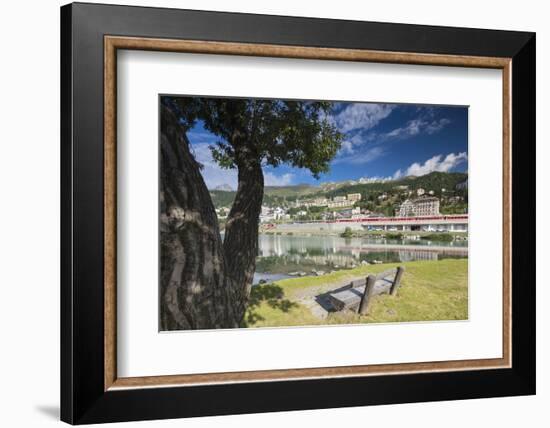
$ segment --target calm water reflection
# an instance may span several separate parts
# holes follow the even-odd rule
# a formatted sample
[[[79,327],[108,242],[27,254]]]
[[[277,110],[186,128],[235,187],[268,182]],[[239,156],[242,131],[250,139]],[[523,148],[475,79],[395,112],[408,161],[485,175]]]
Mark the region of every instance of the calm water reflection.
[[[445,258],[464,258],[468,256],[467,241],[454,241],[449,243],[420,240],[389,240],[378,238],[343,238],[335,236],[308,236],[266,235],[262,234],[259,238],[259,251],[256,270],[255,283],[262,279],[270,281],[291,276],[289,273],[311,274],[311,270],[326,272],[358,266],[363,262],[373,263],[374,261],[389,262],[404,262],[418,260],[439,260]]]

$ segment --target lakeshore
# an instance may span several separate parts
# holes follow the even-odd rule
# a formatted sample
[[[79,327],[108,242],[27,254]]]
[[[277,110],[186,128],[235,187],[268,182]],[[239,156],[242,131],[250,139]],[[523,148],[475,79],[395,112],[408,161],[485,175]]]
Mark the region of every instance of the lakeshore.
[[[399,235],[407,239],[422,239],[429,236],[451,236],[452,240],[461,241],[468,241],[468,235],[461,232],[439,232],[407,231],[387,231],[351,229],[351,233],[350,237],[360,238],[361,237],[385,238]],[[260,228],[260,234],[265,235],[310,236],[342,236],[342,230],[336,229],[333,230],[316,227],[288,228],[283,226],[270,229]]]
[[[269,282],[292,277],[320,276],[337,271],[355,268],[359,266],[405,262],[420,260],[441,260],[449,258],[466,258],[468,254],[468,242],[459,235],[457,240],[445,241],[424,239],[417,236],[391,234],[369,233],[365,235],[345,238],[335,234],[330,235],[292,234],[259,234],[259,246],[254,284]],[[433,239],[431,235],[424,236]],[[451,236],[447,233],[442,235]]]
[[[242,327],[269,327],[346,324],[427,321],[464,320],[468,319],[468,258],[431,261],[417,261],[359,266],[355,268],[342,270],[321,276],[308,276],[300,278],[284,279],[253,287],[247,312]],[[397,296],[380,295],[375,297],[371,311],[366,317],[350,311],[334,312],[325,309],[318,301],[318,296],[338,288],[351,281],[398,266],[404,266],[406,270]]]
[[[345,224],[338,227],[328,227],[322,223],[316,224],[312,223],[308,224],[301,224],[281,223],[273,225],[269,228],[264,225],[260,225],[260,233],[265,235],[314,236],[341,236],[345,230]],[[398,234],[407,239],[421,239],[428,236],[450,236],[455,240],[468,241],[468,235],[463,232],[448,231],[436,233],[428,231],[390,230],[386,231],[380,230],[368,230],[355,227],[350,229],[353,237],[374,237],[385,238],[393,235]]]

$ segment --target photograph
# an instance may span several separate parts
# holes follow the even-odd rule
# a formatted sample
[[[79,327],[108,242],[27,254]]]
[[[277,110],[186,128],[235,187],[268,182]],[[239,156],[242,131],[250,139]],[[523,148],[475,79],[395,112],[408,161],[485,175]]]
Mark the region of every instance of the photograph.
[[[224,97],[163,94],[159,96],[159,265],[159,331],[243,328],[317,326],[344,324],[468,320],[468,106]]]

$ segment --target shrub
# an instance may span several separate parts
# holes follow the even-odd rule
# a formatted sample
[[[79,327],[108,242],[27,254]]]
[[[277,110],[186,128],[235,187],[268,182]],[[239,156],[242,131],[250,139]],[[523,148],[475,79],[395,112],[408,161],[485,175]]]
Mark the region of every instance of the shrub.
[[[351,228],[350,227],[346,227],[344,231],[340,236],[344,238],[349,238],[353,237],[353,232]]]
[[[399,240],[401,240],[403,237],[404,236],[400,233],[388,233],[385,235],[386,239]]]
[[[421,239],[433,241],[447,242],[451,242],[453,240],[453,236],[451,234],[447,233],[433,233],[435,234],[430,234],[421,236]]]

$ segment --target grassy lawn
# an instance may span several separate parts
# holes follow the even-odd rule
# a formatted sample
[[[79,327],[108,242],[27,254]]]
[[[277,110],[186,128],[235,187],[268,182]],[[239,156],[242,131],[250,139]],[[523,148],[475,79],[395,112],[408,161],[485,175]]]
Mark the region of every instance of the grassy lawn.
[[[439,261],[420,261],[401,263],[406,269],[401,282],[401,286],[396,296],[382,295],[374,297],[369,315],[361,316],[350,311],[330,313],[325,318],[315,315],[311,308],[318,304],[313,300],[315,296],[348,283],[353,279],[364,277],[371,273],[375,274],[400,264],[386,264],[362,266],[351,270],[344,270],[318,277],[307,277],[282,280],[272,284],[253,287],[250,301],[243,327],[264,327],[391,322],[450,320],[463,320],[468,318],[468,259],[446,259]]]

